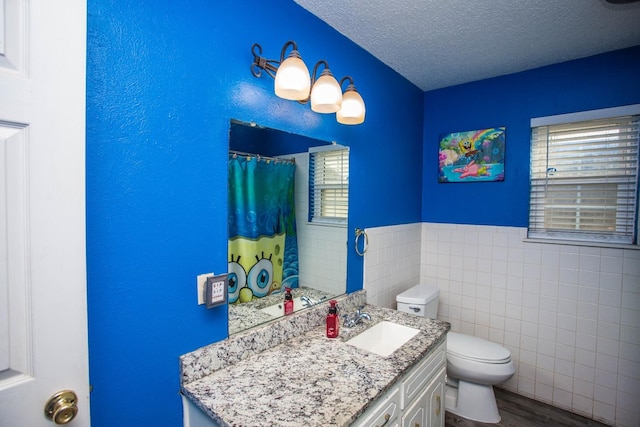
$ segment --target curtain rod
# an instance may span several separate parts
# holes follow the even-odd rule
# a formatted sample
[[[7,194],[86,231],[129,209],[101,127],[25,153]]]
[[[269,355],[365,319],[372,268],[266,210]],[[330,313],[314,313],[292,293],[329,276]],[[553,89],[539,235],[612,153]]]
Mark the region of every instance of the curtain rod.
[[[267,161],[295,163],[295,158],[289,158],[291,159],[277,157],[261,156],[263,155],[231,150],[230,149],[229,154],[234,158],[239,155],[248,157],[249,159],[253,157],[257,158],[258,162],[262,160]]]

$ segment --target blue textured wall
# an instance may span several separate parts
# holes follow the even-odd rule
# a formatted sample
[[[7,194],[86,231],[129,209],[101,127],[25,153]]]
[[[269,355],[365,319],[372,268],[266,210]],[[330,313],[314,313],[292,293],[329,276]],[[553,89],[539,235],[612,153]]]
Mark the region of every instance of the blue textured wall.
[[[87,129],[87,253],[92,426],[180,426],[182,414],[179,393],[178,356],[228,336],[226,306],[208,310],[196,304],[195,284],[196,274],[226,271],[226,164],[229,122],[233,118],[326,140],[335,140],[351,147],[351,191],[350,234],[354,228],[417,222],[421,220],[422,92],[291,1],[177,1],[88,0]],[[352,75],[367,104],[367,122],[354,128],[336,124],[334,116],[321,116],[310,111],[309,107],[274,97],[272,78],[255,79],[249,71],[251,44],[261,42],[266,57],[277,58],[284,42],[294,38],[307,65],[326,58],[336,76]],[[350,250],[348,269],[348,291],[362,287],[362,260]],[[125,393],[127,404],[123,407],[113,399]]]
[[[640,103],[640,46],[632,48],[495,78],[428,92],[424,95],[424,168],[422,201],[423,205],[422,220],[428,222],[511,226],[525,227],[528,223],[530,145],[530,118]],[[438,183],[438,147],[440,135],[457,131],[465,131],[506,125],[505,181],[492,183]]]

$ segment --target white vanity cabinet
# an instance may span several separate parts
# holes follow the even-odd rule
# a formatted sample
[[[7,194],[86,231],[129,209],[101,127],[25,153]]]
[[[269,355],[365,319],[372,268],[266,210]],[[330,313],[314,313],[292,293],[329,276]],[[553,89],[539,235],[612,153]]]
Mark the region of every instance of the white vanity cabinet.
[[[425,426],[438,427],[445,427],[445,410],[444,406],[445,392],[445,380],[446,372],[444,366],[436,375],[436,376],[428,386],[426,395],[427,403]]]
[[[401,387],[396,384],[380,399],[361,416],[356,422],[352,424],[352,427],[367,427],[371,426],[386,427],[398,427],[401,417],[400,401]]]
[[[182,395],[183,409],[183,427],[218,427],[218,424],[204,412],[199,408],[186,396]]]
[[[404,410],[401,425],[403,427],[444,427],[444,392],[445,368],[441,368],[435,375],[416,399]]]
[[[444,403],[446,356],[446,340],[432,351],[426,358],[421,361],[392,386],[390,390],[361,416],[352,426],[357,427],[386,427],[391,426],[414,427],[444,427]]]

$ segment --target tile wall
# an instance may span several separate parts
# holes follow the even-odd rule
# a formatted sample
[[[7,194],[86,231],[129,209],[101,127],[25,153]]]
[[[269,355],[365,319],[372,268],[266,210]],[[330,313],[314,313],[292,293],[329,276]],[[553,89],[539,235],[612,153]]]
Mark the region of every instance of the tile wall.
[[[410,224],[387,227],[371,228],[366,230],[369,244],[364,258],[364,287],[367,292],[367,303],[392,308],[396,308],[395,301],[395,296],[408,288],[420,283],[422,224]]]
[[[368,302],[395,308],[395,294],[416,282],[414,269],[407,266],[403,259],[420,254],[420,281],[437,284],[441,291],[439,317],[452,323],[452,330],[483,337],[502,344],[509,349],[516,364],[516,375],[502,387],[518,393],[617,426],[640,427],[640,271],[640,250],[606,248],[524,242],[527,228],[442,224],[426,224],[385,227],[367,230],[370,236],[381,236],[370,240],[370,252],[365,257],[365,288],[368,294]],[[421,242],[416,246],[415,227],[421,229]]]
[[[307,153],[295,154],[296,166],[295,191],[296,211],[296,222],[298,241],[299,271],[301,272],[299,285],[310,287],[335,295],[345,294],[346,286],[347,232],[346,226],[331,226],[308,223],[308,168],[309,162]]]

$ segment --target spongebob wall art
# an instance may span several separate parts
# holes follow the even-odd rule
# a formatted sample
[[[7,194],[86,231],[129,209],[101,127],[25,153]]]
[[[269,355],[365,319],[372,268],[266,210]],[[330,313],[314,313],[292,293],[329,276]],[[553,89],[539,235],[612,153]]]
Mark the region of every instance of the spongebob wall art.
[[[504,181],[505,137],[506,127],[497,127],[470,131],[451,133],[441,136],[439,146],[439,182],[447,183],[454,182],[469,182]]]

